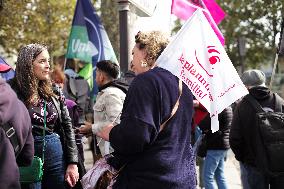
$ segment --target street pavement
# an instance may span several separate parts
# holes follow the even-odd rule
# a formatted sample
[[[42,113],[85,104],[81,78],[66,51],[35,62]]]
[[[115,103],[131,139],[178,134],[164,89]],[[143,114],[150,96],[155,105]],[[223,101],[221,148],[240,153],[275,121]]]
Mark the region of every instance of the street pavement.
[[[92,153],[89,147],[89,140],[85,139],[83,143],[84,151],[85,162],[84,162],[86,170],[88,171],[93,165],[93,158]]]
[[[228,186],[229,189],[242,189],[240,178],[240,174],[239,165],[238,161],[236,161],[233,153],[231,150],[229,150],[227,159],[225,163],[225,175],[227,180]],[[87,139],[84,145],[85,164],[86,169],[89,170],[93,165],[93,160],[91,151],[90,151],[88,142]],[[198,172],[198,165],[197,167],[197,174]]]
[[[228,184],[229,189],[242,189],[242,187],[240,177],[240,170],[239,163],[235,158],[233,152],[230,150],[229,149],[227,161],[225,163],[225,174]]]

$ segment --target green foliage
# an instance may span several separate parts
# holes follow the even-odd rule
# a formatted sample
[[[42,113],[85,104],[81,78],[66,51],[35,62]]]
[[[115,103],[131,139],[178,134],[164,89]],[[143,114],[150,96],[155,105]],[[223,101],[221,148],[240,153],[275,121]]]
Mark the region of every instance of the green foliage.
[[[4,1],[4,6],[0,13],[0,44],[8,54],[15,54],[21,46],[35,42],[47,44],[52,54],[62,54],[66,52],[66,48],[71,26],[76,0],[47,0],[49,1],[41,0],[23,0],[19,1],[9,0]]]
[[[66,50],[76,3],[76,0],[20,0],[16,1],[12,0],[5,0],[3,9],[0,10],[0,44],[8,54],[16,54],[20,47],[26,44],[37,42],[47,44],[52,55],[58,55],[65,54]],[[109,37],[117,56],[119,51],[119,23],[117,3],[111,0],[105,0],[101,1],[95,0],[90,0],[97,7],[101,7],[97,10],[101,18],[103,24],[109,36]]]
[[[8,54],[15,54],[22,45],[34,42],[44,43],[48,45],[52,54],[55,55],[62,54],[66,52],[67,43],[70,32],[71,26],[76,0],[20,0],[16,1],[12,0],[5,0],[3,9],[0,12],[0,44]],[[268,0],[240,0],[236,1],[228,0],[215,0],[223,9],[227,13],[227,17],[223,20],[219,26],[226,39],[225,48],[230,58],[235,66],[240,65],[241,59],[238,50],[237,39],[243,36],[246,40],[246,54],[244,58],[245,63],[245,67],[257,67],[262,64],[272,64],[275,56],[277,43],[276,37],[280,31],[281,17],[284,11],[283,0],[270,1]],[[117,2],[112,0],[91,0],[96,5],[100,5],[98,12],[101,17],[104,26],[107,32],[117,56],[119,51],[119,18],[117,6]],[[172,33],[177,32],[182,24],[178,19]]]
[[[283,0],[272,1],[264,0],[240,0],[238,1],[224,0],[215,1],[220,5],[227,14],[227,17],[218,25],[225,37],[226,50],[234,65],[240,65],[241,61],[240,54],[239,56],[237,41],[239,37],[244,37],[246,41],[246,54],[244,58],[245,63],[244,67],[258,67],[264,64],[273,64],[277,46],[276,41],[276,35],[280,32],[281,14],[283,11]]]
[[[178,20],[175,20],[174,24],[175,24],[174,28],[172,30],[172,34],[175,34],[181,29],[182,25],[181,20],[177,19]]]

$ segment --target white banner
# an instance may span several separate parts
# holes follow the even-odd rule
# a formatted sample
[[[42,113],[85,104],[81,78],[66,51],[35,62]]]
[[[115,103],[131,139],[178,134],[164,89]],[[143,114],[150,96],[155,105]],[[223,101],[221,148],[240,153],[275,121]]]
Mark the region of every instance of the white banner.
[[[198,101],[207,109],[211,117],[211,128],[212,132],[219,130],[218,115],[220,113],[227,107],[240,98],[248,93],[226,52],[201,10],[197,10],[194,14],[184,25],[167,47],[157,61],[158,66],[168,70],[181,79],[189,88]]]

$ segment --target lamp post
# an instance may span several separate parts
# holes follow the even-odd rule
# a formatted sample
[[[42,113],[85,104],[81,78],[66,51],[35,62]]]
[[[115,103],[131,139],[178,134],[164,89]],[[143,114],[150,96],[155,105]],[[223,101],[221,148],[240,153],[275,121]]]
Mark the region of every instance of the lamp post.
[[[242,36],[238,38],[238,46],[240,58],[241,72],[242,74],[244,71],[244,59],[246,52],[245,44],[246,42],[244,37]]]
[[[157,0],[117,0],[118,5],[119,17],[119,22],[120,44],[120,63],[121,71],[124,73],[128,70],[130,61],[129,62],[130,56],[129,41],[129,31],[131,26],[129,26],[129,22],[130,12],[134,13],[139,16],[151,16],[153,13],[157,4]]]
[[[130,4],[128,0],[118,0],[119,21],[119,25],[120,41],[120,64],[121,70],[124,74],[128,69],[129,61],[129,44],[128,46],[129,40],[129,31],[128,22],[129,10],[130,10],[129,6]]]

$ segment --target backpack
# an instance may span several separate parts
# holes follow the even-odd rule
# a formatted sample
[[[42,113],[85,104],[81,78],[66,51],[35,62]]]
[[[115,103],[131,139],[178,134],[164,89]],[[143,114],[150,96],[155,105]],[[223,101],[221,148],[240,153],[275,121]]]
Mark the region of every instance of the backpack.
[[[0,127],[4,130],[6,135],[9,139],[11,144],[12,144],[13,148],[14,148],[15,156],[16,157],[18,156],[20,152],[20,148],[18,140],[16,134],[14,127],[10,124],[9,123],[5,123],[5,124],[0,125]]]
[[[84,78],[79,76],[74,78],[75,77],[69,77],[67,74],[66,76],[66,80],[63,91],[64,95],[67,99],[73,100],[78,106],[79,118],[79,122],[80,124],[84,123],[86,113],[92,112],[92,107],[91,100],[89,96],[89,92],[90,92],[88,83]]]
[[[284,113],[282,113],[282,108],[283,100],[277,95],[273,93],[275,101],[275,112],[265,112],[261,106],[256,99],[254,99],[251,95],[247,95],[245,98],[256,111],[256,126],[257,130],[256,137],[256,149],[255,147],[256,155],[256,164],[257,168],[267,175],[270,176],[275,176],[284,175],[284,117]]]

